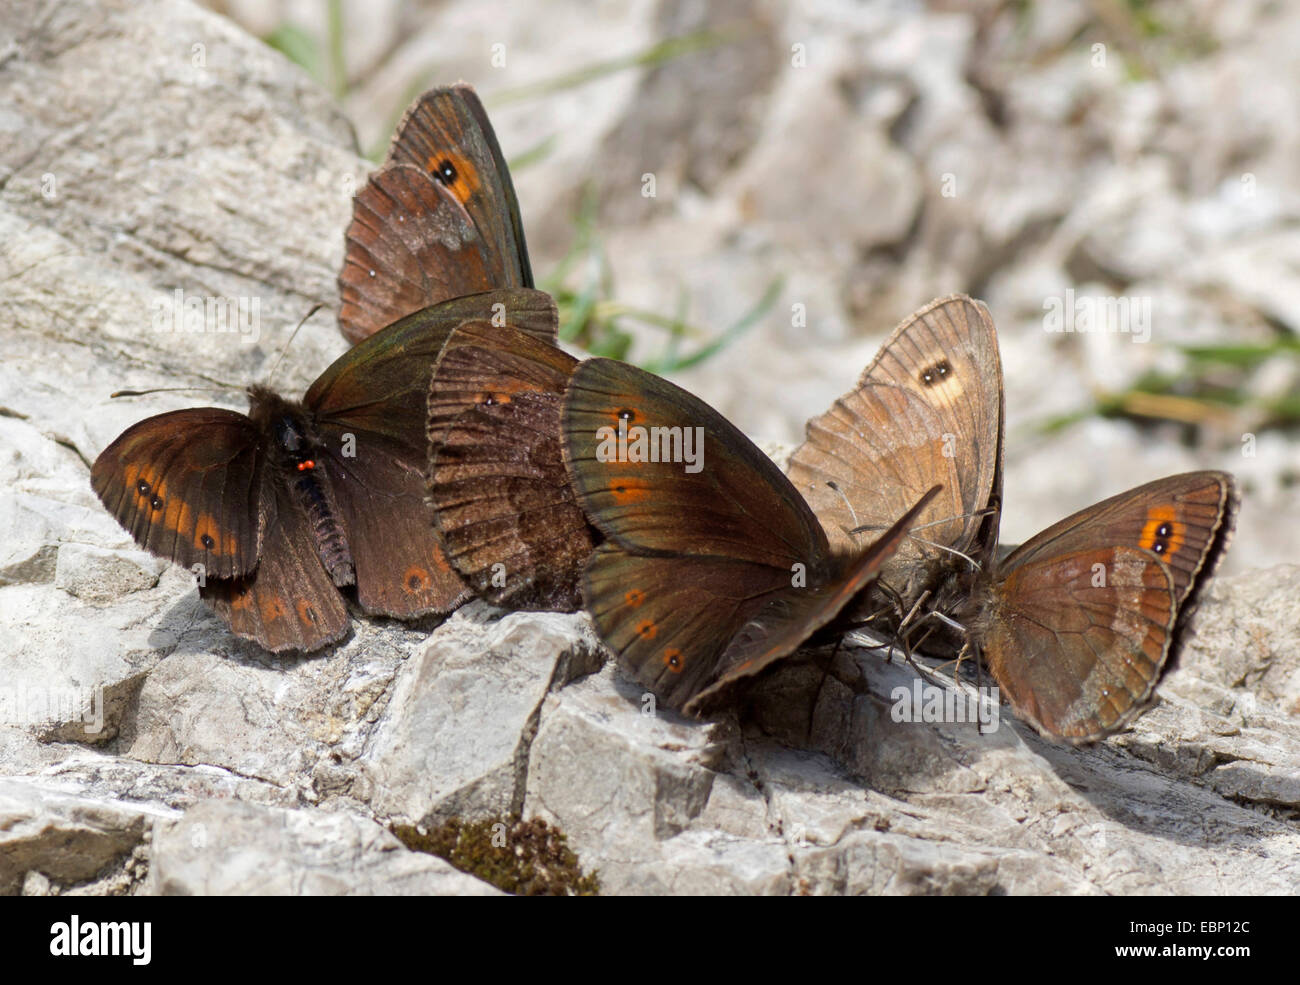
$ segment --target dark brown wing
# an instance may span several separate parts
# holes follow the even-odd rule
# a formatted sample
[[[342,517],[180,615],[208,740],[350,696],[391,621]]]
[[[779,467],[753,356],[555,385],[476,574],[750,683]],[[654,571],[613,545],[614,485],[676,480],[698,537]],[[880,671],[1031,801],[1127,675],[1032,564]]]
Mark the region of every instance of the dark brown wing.
[[[452,568],[438,540],[425,499],[424,464],[427,454],[384,435],[352,428],[345,418],[329,417],[317,425],[325,445],[321,464],[328,472],[354,565],[358,601],[367,613],[406,618],[450,612],[470,598],[470,590]]]
[[[493,286],[532,287],[533,280],[518,202],[506,162],[482,104],[471,86],[463,83],[431,90],[418,99],[398,126],[388,157],[388,163],[409,163],[421,168],[444,184],[457,197],[500,264],[506,280]]]
[[[512,284],[461,204],[449,190],[417,167],[395,164],[373,174],[353,201],[353,217],[345,235],[345,260],[338,280],[341,302],[339,320],[342,333],[354,343],[416,311],[445,300]]]
[[[986,630],[979,641],[994,677],[1019,715],[1034,723],[1043,734],[1076,742],[1094,741],[1125,727],[1144,708],[1178,646],[1195,590],[1207,580],[1224,552],[1236,512],[1234,480],[1225,473],[1199,472],[1165,478],[1115,496],[1067,518],[1026,542],[1003,562],[991,593]]]
[[[648,373],[612,360],[594,359],[577,367],[564,400],[565,458],[581,505],[608,541],[595,550],[584,572],[584,601],[601,637],[628,671],[673,708],[681,708],[733,669],[721,661],[734,637],[752,619],[777,618],[783,603],[801,608],[800,593],[820,591],[831,579],[831,563],[825,536],[810,509],[772,462],[727,421],[697,398]],[[676,462],[671,441],[658,445],[660,461],[636,460],[634,427],[658,438],[680,436]],[[628,427],[627,455],[610,445],[621,423]]]
[[[557,323],[555,303],[546,293],[527,289],[507,289],[447,301],[410,316],[359,343],[327,369],[308,391],[306,401],[325,446],[324,459],[355,563],[358,598],[365,611],[403,618],[450,611],[469,597],[468,589],[451,567],[437,539],[424,497],[428,451],[426,431],[428,387],[435,361],[452,330],[464,324],[482,324],[493,328],[514,325],[540,338],[554,340]]]
[[[992,555],[996,543],[1001,490],[1003,400],[1001,371],[995,328],[986,306],[963,295],[933,301],[900,324],[861,377],[856,389],[837,400],[827,413],[809,421],[805,443],[794,452],[787,472],[823,524],[835,552],[851,556],[861,549],[860,537],[875,538],[935,483],[945,489],[918,521],[915,538],[904,544],[886,568],[886,578],[922,558],[952,559],[953,554],[921,544],[921,538],[965,553],[981,564]],[[855,536],[849,532],[864,526],[869,531]],[[992,515],[977,515],[992,506]]]
[[[263,477],[267,462],[262,436],[247,416],[215,407],[177,411],[151,417],[128,428],[98,456],[91,473],[92,487],[108,510],[142,547],[161,557],[189,568],[200,565],[206,577],[230,577],[254,569],[260,550]]]
[[[508,328],[477,324],[453,332],[439,359],[429,390],[429,497],[440,538],[454,566],[480,596],[506,608],[572,611],[581,605],[580,575],[597,537],[577,503],[562,460],[561,417],[564,390],[578,362],[555,347]]]
[[[792,562],[829,571],[826,535],[805,501],[765,454],[720,414],[694,396],[656,376],[615,360],[594,358],[581,364],[573,374],[566,396],[564,415],[565,455],[572,482],[588,517],[605,536],[632,550],[711,555],[776,567],[789,574]],[[617,454],[617,434],[621,421],[630,428],[655,429],[668,448],[660,448],[660,461],[619,461],[608,456]],[[678,460],[688,451],[699,460],[695,465]]]
[[[462,85],[428,91],[413,104],[397,129],[386,164],[354,198],[353,218],[345,237],[345,260],[340,276],[340,328],[353,343],[417,310],[450,298],[497,288],[531,287],[533,283],[517,201],[510,175],[483,107],[471,87]]]
[[[882,566],[898,549],[924,507],[940,490],[936,487],[930,491],[854,561],[846,565],[844,573],[826,584],[795,592],[788,591],[769,602],[735,634],[719,659],[714,682],[689,701],[682,709],[689,714],[702,714],[719,705],[739,681],[751,678],[795,651],[816,631],[829,623],[878,576]]]
[[[263,648],[275,652],[289,650],[312,651],[345,637],[350,626],[345,602],[322,565],[307,517],[273,476],[267,479],[267,497],[270,502],[261,560],[255,572],[231,579],[211,578],[200,584],[200,594],[236,635],[257,641]]]
[[[452,331],[469,322],[485,322],[496,327],[508,325],[539,338],[554,341],[559,319],[554,300],[544,292],[528,289],[504,289],[453,299],[416,312],[355,346],[327,368],[306,393],[305,404],[316,414],[345,421],[349,429],[358,429],[386,437],[415,455],[423,466],[426,459],[427,391],[434,363]]]

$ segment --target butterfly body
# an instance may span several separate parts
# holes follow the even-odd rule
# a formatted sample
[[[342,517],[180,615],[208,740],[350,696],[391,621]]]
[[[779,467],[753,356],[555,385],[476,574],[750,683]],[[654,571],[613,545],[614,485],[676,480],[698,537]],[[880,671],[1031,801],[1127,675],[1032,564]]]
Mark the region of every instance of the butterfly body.
[[[311,533],[321,560],[335,585],[340,587],[355,584],[355,568],[326,461],[329,454],[310,409],[300,402],[288,400],[266,387],[249,387],[249,418],[266,437],[266,451],[271,475],[286,486],[289,501],[301,512]]]

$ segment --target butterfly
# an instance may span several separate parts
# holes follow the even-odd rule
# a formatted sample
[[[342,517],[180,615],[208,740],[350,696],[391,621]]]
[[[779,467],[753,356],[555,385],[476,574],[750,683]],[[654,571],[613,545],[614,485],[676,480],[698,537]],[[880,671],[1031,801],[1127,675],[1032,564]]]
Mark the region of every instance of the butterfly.
[[[952,618],[965,627],[957,644],[979,652],[1016,713],[1048,737],[1077,743],[1095,741],[1123,728],[1142,711],[1181,641],[1199,588],[1210,578],[1229,541],[1238,499],[1233,478],[1223,472],[1198,472],[1157,480],[1089,507],[1044,531],[999,560],[997,533],[1002,506],[1003,390],[996,332],[985,305],[962,295],[930,303],[900,324],[854,388],[808,424],[806,440],[792,455],[788,475],[826,527],[839,554],[853,553],[855,539],[885,527],[893,509],[936,482],[945,489],[918,520],[913,535],[883,567],[874,602],[894,609],[893,627],[909,644]]]
[[[400,122],[384,164],[353,199],[353,218],[345,233],[345,259],[338,279],[341,301],[339,321],[343,335],[354,343],[411,313],[445,300],[499,288],[534,286],[520,214],[511,177],[484,108],[471,86],[463,84],[431,90],[417,99]]]
[[[91,471],[92,487],[107,509],[144,549],[197,572],[200,595],[236,633],[272,651],[317,649],[345,637],[350,620],[341,589],[352,585],[363,612],[405,619],[450,612],[471,594],[449,563],[429,522],[425,501],[427,387],[433,363],[456,326],[500,323],[553,342],[558,321],[553,299],[541,292],[516,288],[448,301],[409,316],[349,349],[312,384],[302,401],[290,400],[261,385],[248,388],[249,414],[217,408],[186,409],[151,417],[128,428],[99,455]]]
[[[778,468],[736,428],[698,398],[650,373],[610,359],[577,361],[547,346],[473,328],[454,332],[430,383],[430,503],[452,560],[479,590],[492,566],[501,563],[518,587],[505,580],[490,597],[511,602],[536,598],[540,574],[574,598],[577,588],[600,636],[627,671],[671,707],[701,716],[725,702],[735,687],[797,650],[868,586],[934,492],[923,491],[883,535],[848,558],[834,557],[819,521]],[[628,454],[618,454],[620,427]]]

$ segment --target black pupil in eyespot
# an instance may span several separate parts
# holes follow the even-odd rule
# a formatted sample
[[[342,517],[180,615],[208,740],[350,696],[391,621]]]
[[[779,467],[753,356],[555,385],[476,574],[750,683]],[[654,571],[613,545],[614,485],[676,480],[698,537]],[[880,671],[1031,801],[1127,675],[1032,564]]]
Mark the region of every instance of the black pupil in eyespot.
[[[636,417],[633,411],[625,408],[618,411],[617,416],[619,419],[630,422]]]
[[[436,176],[445,184],[449,185],[455,183],[458,177],[456,169],[450,160],[445,159],[438,163],[436,170]]]
[[[924,385],[928,386],[932,386],[941,381],[951,372],[952,368],[946,359],[941,361],[923,370],[921,374],[921,380]]]
[[[1157,529],[1157,534],[1162,537],[1168,537],[1171,533],[1171,529],[1168,523],[1164,523]]]

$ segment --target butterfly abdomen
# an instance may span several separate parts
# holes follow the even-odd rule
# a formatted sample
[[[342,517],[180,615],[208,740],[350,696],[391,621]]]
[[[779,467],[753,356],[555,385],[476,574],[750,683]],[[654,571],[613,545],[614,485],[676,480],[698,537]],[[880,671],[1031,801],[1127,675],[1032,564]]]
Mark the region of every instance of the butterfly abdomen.
[[[355,583],[354,564],[346,537],[323,481],[313,461],[313,468],[304,470],[290,480],[295,499],[307,514],[322,562],[335,584],[341,586]]]

